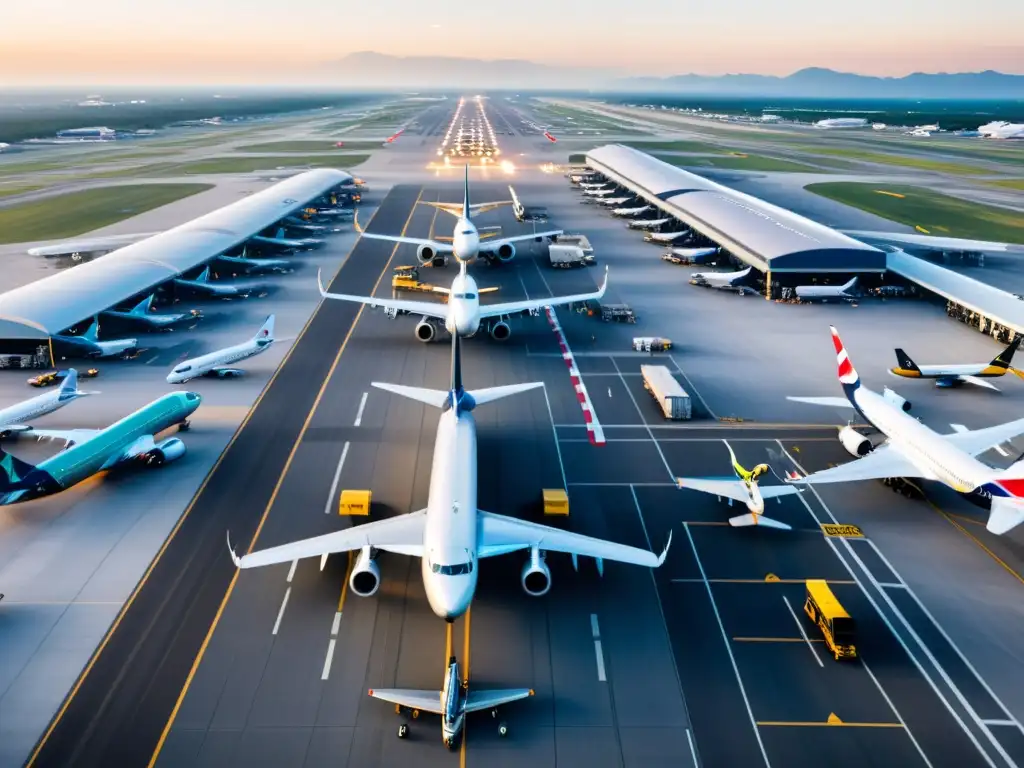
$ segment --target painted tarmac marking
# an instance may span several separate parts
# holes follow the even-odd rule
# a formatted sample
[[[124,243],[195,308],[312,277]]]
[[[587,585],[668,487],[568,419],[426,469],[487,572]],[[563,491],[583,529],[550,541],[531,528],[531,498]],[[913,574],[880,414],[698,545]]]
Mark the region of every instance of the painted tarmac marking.
[[[711,584],[708,580],[693,537],[688,525],[684,521],[683,526],[689,541],[712,607],[728,655],[747,711],[748,717],[753,729],[755,737],[765,764],[770,768],[770,762],[758,729],[759,723],[755,720],[749,700],[746,693],[744,684],[723,624],[719,610],[711,588]]]
[[[858,585],[866,598],[923,677],[988,765],[995,768],[995,763],[945,695],[940,690],[932,676],[926,672],[920,659],[911,650],[903,635],[897,632],[892,622],[863,583],[858,579]],[[964,702],[962,694],[955,686],[927,648],[923,648],[926,655],[956,697],[994,745],[997,751],[1002,752],[1009,765],[1015,765],[994,737],[979,721],[976,714]],[[839,551],[839,544],[827,536],[824,540],[830,546],[837,557],[852,576],[856,576],[853,567]],[[855,554],[849,540],[839,539],[843,546],[859,563],[870,581],[877,584],[873,576]],[[906,627],[908,623],[882,588],[878,592]],[[823,509],[835,523],[839,523],[812,484],[810,490]],[[819,526],[821,521],[807,501],[804,494],[796,494],[798,498]],[[806,471],[785,448],[780,441],[776,441],[791,463],[805,475]],[[910,633],[919,646],[924,646],[911,628]]]
[[[687,727],[686,734],[688,743],[694,768],[698,768],[699,764],[694,741],[692,734],[691,729]]]
[[[925,764],[928,768],[932,768],[932,764],[911,731],[906,725],[905,721],[893,702],[862,656],[859,660],[862,667],[870,677],[903,728]]]
[[[684,583],[702,583],[706,581],[713,584],[719,583],[730,584],[805,584],[808,579],[792,578],[757,579],[731,578],[680,578],[671,578],[671,582]],[[854,580],[826,579],[828,584],[856,585],[858,582]],[[685,525],[695,525],[687,521]],[[718,525],[727,525],[725,522]]]
[[[337,637],[340,627],[340,622],[343,614],[339,611],[335,613],[332,623],[331,633],[332,637]]]
[[[357,413],[354,424],[355,428],[361,426],[362,418],[368,397],[368,392],[364,392],[360,401]]]
[[[554,425],[553,415],[547,390],[545,385],[541,388],[544,394],[546,405],[551,423],[554,437],[554,441],[559,462],[559,465],[563,483],[563,488],[568,489],[568,485],[558,438],[557,431]],[[589,437],[587,442],[590,442]]]
[[[336,645],[336,638],[330,638],[328,649],[321,676],[321,680],[324,681],[328,680],[333,660],[333,657]]]
[[[659,454],[667,472],[674,483],[676,475],[674,474],[650,428],[646,423],[642,411],[633,394],[628,388],[624,379],[622,379],[623,386],[634,405],[640,418],[645,423],[641,426],[646,429],[650,440],[654,445]],[[618,372],[619,369],[613,358],[612,362]]]
[[[286,582],[290,584],[294,577],[297,568],[298,558],[292,561],[286,578]]]
[[[757,725],[763,727],[844,727],[867,728],[902,728],[906,727],[902,723],[864,722],[830,722],[826,721],[822,722],[812,721],[758,721]]]
[[[1019,572],[1009,565],[995,553],[977,537],[971,533],[953,518],[958,518],[968,522],[980,525],[985,525],[980,521],[974,520],[947,512],[930,499],[926,494],[925,498],[929,505],[962,533],[966,537],[974,543],[993,559],[996,563],[1013,576],[1024,585],[1024,577]]]
[[[816,649],[807,635],[803,625],[793,608],[788,598],[784,594],[783,599],[789,612],[797,626],[799,633],[807,645],[819,666],[824,669],[824,665],[818,654]]]
[[[679,365],[674,356],[670,354],[668,357],[671,360],[680,376],[686,381],[688,387],[688,391],[694,395],[698,399],[705,410],[713,419],[718,420],[719,417],[712,411],[705,400]]]
[[[289,600],[291,588],[290,585],[286,590],[278,613],[272,630],[272,635],[275,636],[278,634],[279,628],[282,621],[285,610]]]
[[[811,643],[823,643],[824,639],[811,639],[806,637],[765,637],[743,636],[737,636],[732,638],[734,642],[739,642],[794,643],[806,642]]]
[[[329,494],[325,504],[324,513],[329,515],[334,505],[334,502],[342,470],[351,444],[347,441],[344,445],[332,482]]]
[[[561,355],[569,370],[570,377],[583,413],[589,441],[596,446],[603,446],[605,442],[603,429],[598,419],[585,384],[576,364],[563,331],[558,321],[554,308],[549,306],[545,310],[549,323],[557,338],[561,351]]]
[[[601,682],[606,682],[606,673],[599,627],[598,622],[598,618],[596,614],[591,614],[590,617],[592,636],[594,642],[596,658],[598,680]]]

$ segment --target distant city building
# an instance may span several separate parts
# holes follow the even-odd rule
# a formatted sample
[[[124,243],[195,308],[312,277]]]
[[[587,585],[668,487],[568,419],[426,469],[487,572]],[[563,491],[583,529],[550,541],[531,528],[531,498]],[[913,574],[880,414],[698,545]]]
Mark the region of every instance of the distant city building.
[[[57,132],[58,138],[89,139],[114,139],[116,136],[116,130],[105,127],[87,127],[83,128],[78,128],[61,130]]]

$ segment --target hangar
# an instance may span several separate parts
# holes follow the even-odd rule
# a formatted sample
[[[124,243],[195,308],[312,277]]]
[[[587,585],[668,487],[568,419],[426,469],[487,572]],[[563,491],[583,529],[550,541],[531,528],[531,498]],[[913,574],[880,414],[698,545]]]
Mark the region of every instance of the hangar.
[[[760,199],[734,190],[659,160],[638,150],[614,143],[586,152],[586,165],[678,219],[694,230],[717,243],[741,260],[768,274],[775,272],[802,273],[880,273],[886,271],[886,254],[881,250]]]
[[[132,299],[144,298],[162,284],[202,265],[227,251],[238,247],[263,230],[351,181],[351,175],[335,169],[316,169],[299,174],[243,199],[167,231],[119,249],[100,259],[79,265],[0,295],[0,356],[34,354],[41,347],[50,347],[54,338],[66,335],[68,330]]]

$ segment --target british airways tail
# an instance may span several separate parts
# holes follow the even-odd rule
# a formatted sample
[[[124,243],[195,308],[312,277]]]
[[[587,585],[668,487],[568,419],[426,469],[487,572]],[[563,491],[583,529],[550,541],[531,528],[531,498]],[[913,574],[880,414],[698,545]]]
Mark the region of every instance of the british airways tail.
[[[452,341],[451,383],[449,390],[439,390],[376,382],[372,382],[372,386],[444,410],[455,409],[456,417],[461,413],[471,411],[478,405],[484,404],[544,386],[542,382],[508,385],[468,391],[464,389],[462,380],[460,338],[458,334],[453,334]]]
[[[834,326],[830,326],[832,338],[837,357],[837,372],[839,380],[847,397],[852,403],[854,393],[860,386],[860,380],[840,337],[837,330]]]

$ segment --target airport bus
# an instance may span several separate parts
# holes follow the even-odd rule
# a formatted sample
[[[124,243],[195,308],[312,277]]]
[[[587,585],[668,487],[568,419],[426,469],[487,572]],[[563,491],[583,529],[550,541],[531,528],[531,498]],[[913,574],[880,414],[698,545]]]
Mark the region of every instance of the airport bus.
[[[835,596],[825,580],[806,580],[806,598],[804,609],[809,618],[818,626],[823,635],[826,645],[837,661],[846,658],[856,658],[855,635],[854,621]]]

